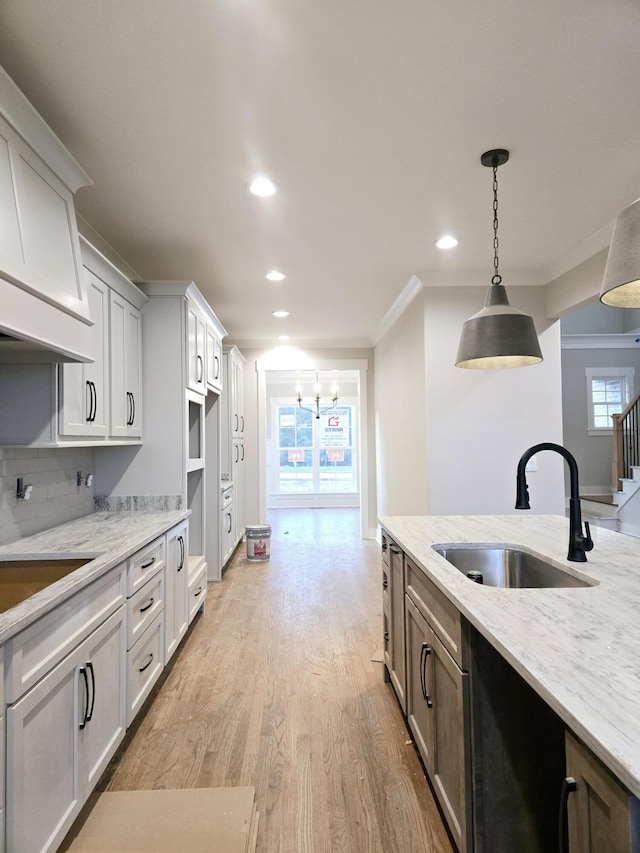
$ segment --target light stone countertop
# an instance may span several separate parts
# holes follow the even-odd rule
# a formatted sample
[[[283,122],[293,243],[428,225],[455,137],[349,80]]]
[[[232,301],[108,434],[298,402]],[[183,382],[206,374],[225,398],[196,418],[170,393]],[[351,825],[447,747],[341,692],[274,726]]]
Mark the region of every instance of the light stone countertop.
[[[5,545],[0,547],[0,572],[3,560],[24,558],[47,559],[64,556],[72,557],[88,557],[88,563],[19,604],[0,614],[0,644],[4,642],[117,565],[191,514],[189,510],[147,512],[98,512]]]
[[[640,539],[599,527],[591,527],[594,546],[585,563],[567,562],[568,520],[562,517],[524,514],[515,516],[464,516],[384,517],[379,520],[392,539],[415,561],[470,622],[487,639],[633,794],[640,797]],[[597,587],[548,589],[503,589],[475,584],[430,547],[461,542],[520,546],[569,572],[598,582]]]

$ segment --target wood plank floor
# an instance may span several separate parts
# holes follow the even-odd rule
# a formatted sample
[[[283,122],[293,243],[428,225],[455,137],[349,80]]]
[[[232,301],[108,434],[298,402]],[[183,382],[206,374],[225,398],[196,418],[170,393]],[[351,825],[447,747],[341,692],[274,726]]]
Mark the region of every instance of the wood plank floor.
[[[144,717],[111,766],[100,787],[110,790],[254,785],[260,818],[257,850],[266,853],[449,853],[453,850],[392,690],[383,680],[382,664],[370,660],[382,646],[380,546],[358,538],[358,510],[275,510],[268,518],[273,527],[270,562],[248,563],[242,545],[220,583],[210,585],[205,613],[199,616]]]

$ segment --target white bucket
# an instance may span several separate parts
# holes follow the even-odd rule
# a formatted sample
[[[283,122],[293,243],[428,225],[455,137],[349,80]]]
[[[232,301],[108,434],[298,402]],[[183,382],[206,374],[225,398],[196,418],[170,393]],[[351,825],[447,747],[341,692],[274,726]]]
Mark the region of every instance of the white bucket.
[[[246,555],[248,560],[255,561],[264,561],[269,560],[270,554],[270,547],[271,527],[268,523],[263,525],[254,525],[245,527],[246,543]]]

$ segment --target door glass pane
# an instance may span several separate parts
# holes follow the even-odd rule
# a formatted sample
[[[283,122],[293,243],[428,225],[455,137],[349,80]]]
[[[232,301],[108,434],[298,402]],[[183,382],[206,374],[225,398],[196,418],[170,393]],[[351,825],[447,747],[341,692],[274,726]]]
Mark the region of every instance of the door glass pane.
[[[318,489],[322,492],[357,492],[357,476],[354,465],[353,441],[355,406],[348,406],[339,406],[322,415],[318,423],[319,475]]]
[[[278,414],[279,460],[279,492],[313,492],[313,460],[311,448],[313,444],[311,414],[296,406],[279,406],[277,410]]]

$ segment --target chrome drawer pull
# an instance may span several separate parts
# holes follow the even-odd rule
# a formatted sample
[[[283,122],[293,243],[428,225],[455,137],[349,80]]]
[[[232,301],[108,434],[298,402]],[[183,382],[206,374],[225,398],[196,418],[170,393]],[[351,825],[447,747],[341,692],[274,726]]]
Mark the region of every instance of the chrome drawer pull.
[[[145,606],[140,608],[138,612],[143,613],[147,611],[152,607],[154,602],[154,598],[152,597],[149,602],[149,604]]]

